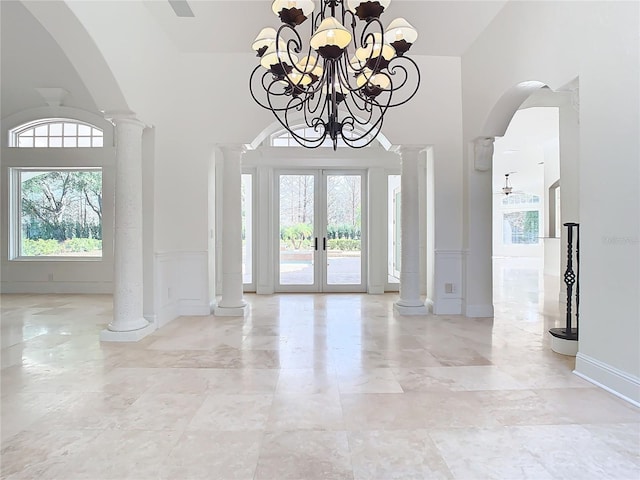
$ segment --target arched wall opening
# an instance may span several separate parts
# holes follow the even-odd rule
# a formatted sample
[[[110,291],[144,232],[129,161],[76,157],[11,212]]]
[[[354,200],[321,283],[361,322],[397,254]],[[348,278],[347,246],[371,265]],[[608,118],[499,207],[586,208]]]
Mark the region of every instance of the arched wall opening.
[[[487,117],[483,132],[495,137],[492,165],[492,234],[493,300],[496,309],[513,309],[515,304],[523,309],[516,318],[545,315],[544,333],[563,317],[566,295],[560,275],[566,263],[566,233],[562,223],[579,221],[578,185],[579,171],[578,157],[579,131],[577,102],[578,78],[556,91],[551,90],[540,82],[525,82],[507,91]],[[505,196],[504,189],[507,185],[507,174],[511,193]]]

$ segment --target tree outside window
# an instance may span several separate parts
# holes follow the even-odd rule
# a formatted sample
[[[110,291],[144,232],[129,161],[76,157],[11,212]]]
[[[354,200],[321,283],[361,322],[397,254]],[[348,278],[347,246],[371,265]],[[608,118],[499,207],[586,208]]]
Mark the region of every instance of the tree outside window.
[[[102,186],[102,169],[78,170],[67,169],[61,170],[37,170],[17,169],[19,193],[19,220],[20,230],[19,257],[63,256],[102,257],[102,215],[103,209]]]

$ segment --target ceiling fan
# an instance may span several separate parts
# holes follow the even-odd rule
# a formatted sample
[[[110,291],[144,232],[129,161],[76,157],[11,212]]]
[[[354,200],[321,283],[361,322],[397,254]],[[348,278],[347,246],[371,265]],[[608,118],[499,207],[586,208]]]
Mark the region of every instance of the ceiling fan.
[[[191,8],[186,0],[168,0],[170,5],[178,17],[193,17],[195,16]]]
[[[504,186],[500,188],[500,190],[494,192],[494,195],[501,195],[508,196],[512,194],[517,194],[524,193],[520,190],[514,190],[511,183],[510,175],[517,173],[518,172],[513,171],[511,172],[505,173],[504,178],[505,176],[505,182]]]

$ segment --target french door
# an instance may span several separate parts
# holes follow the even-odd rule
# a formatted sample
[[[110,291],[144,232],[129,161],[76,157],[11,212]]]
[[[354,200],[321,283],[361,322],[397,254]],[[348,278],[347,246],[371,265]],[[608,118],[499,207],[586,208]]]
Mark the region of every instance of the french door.
[[[276,220],[279,224],[276,230],[276,291],[337,292],[341,291],[358,292],[366,291],[366,178],[363,171],[321,170],[277,171],[275,178]]]

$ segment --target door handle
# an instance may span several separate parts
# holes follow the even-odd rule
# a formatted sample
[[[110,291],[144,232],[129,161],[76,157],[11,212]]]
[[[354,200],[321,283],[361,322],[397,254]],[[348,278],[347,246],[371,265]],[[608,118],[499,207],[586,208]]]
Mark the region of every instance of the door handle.
[[[318,239],[319,238],[315,237],[314,244],[314,248],[317,252],[318,248]]]
[[[323,237],[323,250],[326,250],[326,237]]]

